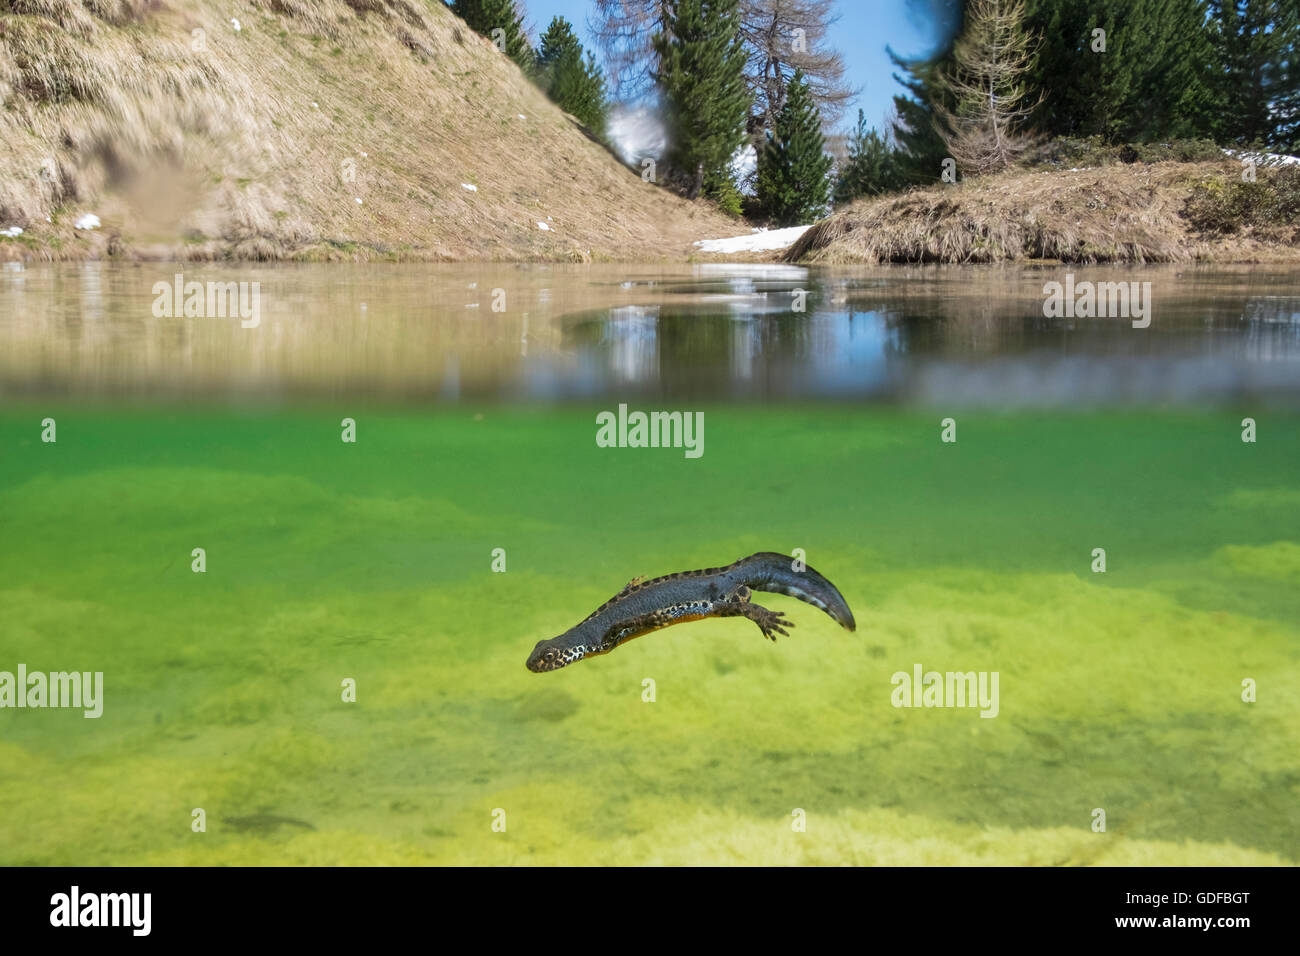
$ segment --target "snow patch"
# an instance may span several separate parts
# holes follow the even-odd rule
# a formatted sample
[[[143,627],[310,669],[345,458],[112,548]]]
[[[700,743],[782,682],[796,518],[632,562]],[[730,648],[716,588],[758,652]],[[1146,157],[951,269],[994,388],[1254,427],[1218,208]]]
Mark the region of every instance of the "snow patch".
[[[88,213],[79,217],[74,223],[74,229],[81,230],[91,230],[101,227],[101,222],[98,216],[94,214]]]
[[[1224,149],[1223,152],[1230,157],[1246,160],[1253,160],[1257,165],[1267,167],[1294,166],[1300,165],[1300,157],[1273,153],[1244,151],[1232,149]]]
[[[0,229],[0,236],[13,238],[23,234],[24,230],[18,226],[12,226],[4,229]]]
[[[699,240],[693,244],[703,252],[728,253],[768,251],[786,248],[793,244],[811,226],[796,226],[787,228],[774,230],[759,229],[748,235],[726,238]]]

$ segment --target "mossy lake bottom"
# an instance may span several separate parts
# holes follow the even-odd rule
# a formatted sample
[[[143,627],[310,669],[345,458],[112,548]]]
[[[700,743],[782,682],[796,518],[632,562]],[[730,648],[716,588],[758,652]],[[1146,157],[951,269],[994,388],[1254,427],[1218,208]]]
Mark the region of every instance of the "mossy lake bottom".
[[[363,864],[776,864],[1295,865],[1300,849],[1300,416],[1260,411],[956,412],[957,442],[940,441],[941,411],[836,405],[705,405],[705,454],[691,461],[678,449],[598,449],[594,406],[162,408],[31,403],[0,411],[0,671],[103,671],[103,716],[90,720],[74,709],[0,710],[0,864],[80,865]],[[634,577],[725,564],[753,551],[798,549],[843,592],[859,622],[853,634],[791,597],[754,595],[796,622],[791,636],[771,645],[744,619],[709,620],[668,629],[550,675],[524,669],[533,644],[568,629]],[[894,707],[892,674],[924,670],[999,673],[1000,709]],[[1240,440],[1245,415],[1258,419],[1258,441]],[[342,418],[356,418],[356,443],[340,441]],[[57,420],[57,442],[40,440],[45,417]],[[206,571],[192,571],[193,548],[204,548]],[[505,573],[492,571],[494,549],[504,549]]]

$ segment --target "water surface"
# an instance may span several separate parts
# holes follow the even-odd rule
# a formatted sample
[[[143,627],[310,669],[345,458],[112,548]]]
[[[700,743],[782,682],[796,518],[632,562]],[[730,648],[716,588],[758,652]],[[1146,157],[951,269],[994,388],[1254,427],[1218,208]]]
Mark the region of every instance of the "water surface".
[[[239,397],[260,394],[435,400],[490,398],[528,401],[638,395],[709,399],[881,398],[997,405],[1264,400],[1294,404],[1300,392],[1300,273],[1276,267],[1041,268],[933,267],[866,269],[705,265],[681,267],[573,266],[185,266],[91,264],[35,267],[0,274],[0,383],[11,390]],[[1043,287],[1068,275],[1077,281],[1150,283],[1151,325],[1140,330],[1123,318],[1046,318]],[[155,283],[171,285],[178,270],[187,282],[258,283],[261,324],[250,330],[234,319],[154,317]]]

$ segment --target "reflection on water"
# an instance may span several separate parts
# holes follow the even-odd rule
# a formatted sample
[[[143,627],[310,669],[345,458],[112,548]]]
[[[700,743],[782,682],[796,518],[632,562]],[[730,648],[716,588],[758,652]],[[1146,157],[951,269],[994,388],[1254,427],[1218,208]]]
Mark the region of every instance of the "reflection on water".
[[[380,266],[92,264],[7,267],[0,275],[0,386],[6,393],[60,391],[208,396],[277,393],[293,396],[356,394],[454,401],[464,397],[550,399],[656,396],[667,398],[868,398],[1035,404],[1148,401],[1195,402],[1258,398],[1300,403],[1300,276],[1277,268],[1070,268],[1078,281],[1151,281],[1152,323],[1138,330],[1125,318],[1045,318],[1043,283],[1064,278],[1067,268],[909,267],[804,269],[800,267],[727,264],[665,267],[518,265]],[[157,318],[152,312],[154,283],[169,283],[179,269],[187,281],[260,282],[261,322],[252,330],[229,318]]]

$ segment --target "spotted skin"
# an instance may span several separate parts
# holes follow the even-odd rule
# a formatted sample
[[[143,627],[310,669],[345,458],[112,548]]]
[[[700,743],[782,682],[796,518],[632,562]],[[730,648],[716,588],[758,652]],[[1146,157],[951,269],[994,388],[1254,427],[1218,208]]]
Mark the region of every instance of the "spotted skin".
[[[849,631],[856,630],[853,615],[837,589],[810,566],[797,571],[793,557],[763,551],[727,566],[675,573],[648,580],[636,578],[576,626],[558,637],[538,642],[526,663],[529,670],[540,673],[557,670],[586,658],[606,654],[629,641],[665,627],[712,617],[744,617],[754,622],[766,638],[776,642],[777,635],[787,636],[794,623],[783,614],[751,603],[752,589],[793,596],[822,610]]]

